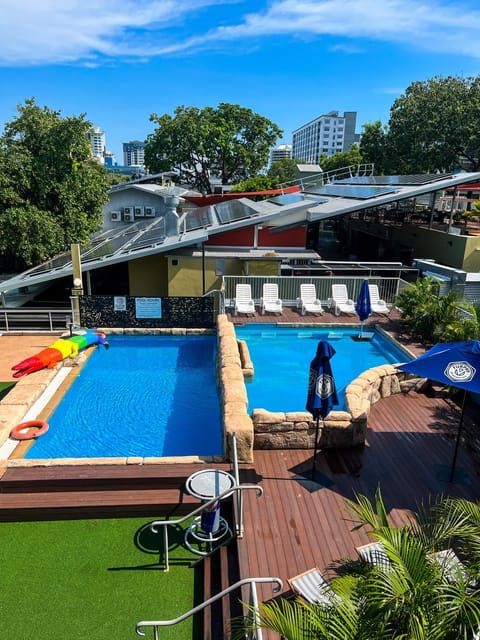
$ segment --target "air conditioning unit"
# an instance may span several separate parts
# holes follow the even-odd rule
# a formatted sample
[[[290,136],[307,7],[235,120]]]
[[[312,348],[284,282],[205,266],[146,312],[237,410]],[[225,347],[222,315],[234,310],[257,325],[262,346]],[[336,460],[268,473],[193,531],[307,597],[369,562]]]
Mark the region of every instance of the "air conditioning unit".
[[[146,206],[144,209],[145,215],[145,217],[155,217],[155,208],[150,206]]]
[[[122,215],[120,211],[112,211],[111,214],[111,221],[121,221],[122,219]]]
[[[127,206],[123,208],[123,220],[127,222],[133,222],[134,220],[134,207],[132,206]]]
[[[144,217],[145,213],[144,212],[144,207],[142,206],[135,206],[134,209],[134,214],[136,218],[139,217]]]

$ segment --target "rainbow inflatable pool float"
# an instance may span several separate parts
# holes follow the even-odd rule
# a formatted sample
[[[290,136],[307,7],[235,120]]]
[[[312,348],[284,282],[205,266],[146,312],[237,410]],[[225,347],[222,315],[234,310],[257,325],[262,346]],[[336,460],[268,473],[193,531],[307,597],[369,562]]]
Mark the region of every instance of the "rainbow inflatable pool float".
[[[68,357],[74,357],[80,351],[92,345],[103,344],[107,349],[109,345],[103,332],[90,332],[86,331],[64,339],[59,339],[35,355],[24,360],[12,367],[14,378],[18,378],[24,375],[46,368],[52,368],[59,362]]]

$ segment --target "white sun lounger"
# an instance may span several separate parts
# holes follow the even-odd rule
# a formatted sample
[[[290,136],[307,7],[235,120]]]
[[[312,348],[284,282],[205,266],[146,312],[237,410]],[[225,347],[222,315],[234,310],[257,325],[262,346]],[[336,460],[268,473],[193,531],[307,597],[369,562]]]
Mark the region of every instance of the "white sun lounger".
[[[330,308],[333,308],[335,315],[338,316],[342,313],[349,314],[355,314],[355,304],[353,300],[349,298],[347,288],[345,284],[332,284],[332,296],[329,301]]]
[[[236,284],[236,290],[235,297],[233,301],[234,305],[234,314],[238,316],[238,313],[251,314],[255,314],[255,307],[254,302],[251,296],[251,285],[247,284]]]
[[[274,283],[265,283],[263,286],[263,295],[261,299],[261,314],[270,313],[282,313],[282,301],[279,297],[278,290],[278,285]]]
[[[381,299],[379,293],[378,286],[374,284],[368,284],[369,289],[371,308],[373,313],[389,315],[390,309],[386,304],[385,300]]]
[[[317,298],[315,284],[300,284],[300,296],[297,300],[297,308],[301,309],[301,314],[304,315],[307,313],[322,314],[323,311],[320,300]]]

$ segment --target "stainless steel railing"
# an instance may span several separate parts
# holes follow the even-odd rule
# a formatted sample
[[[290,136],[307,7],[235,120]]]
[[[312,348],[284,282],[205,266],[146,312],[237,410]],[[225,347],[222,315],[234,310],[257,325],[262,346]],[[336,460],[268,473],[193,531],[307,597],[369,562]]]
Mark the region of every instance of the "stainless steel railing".
[[[254,611],[252,620],[256,627],[255,634],[252,632],[245,638],[250,639],[262,640],[263,636],[261,629],[258,625],[258,600],[256,584],[261,583],[275,583],[276,586],[271,589],[275,593],[279,592],[283,587],[283,583],[281,579],[277,577],[258,577],[256,578],[247,578],[240,580],[192,609],[174,619],[169,620],[141,621],[136,624],[136,632],[138,636],[146,636],[145,628],[152,628],[153,634],[153,640],[159,640],[159,628],[164,627],[173,626],[180,623],[204,609],[233,591],[239,589],[245,585],[249,585],[249,603]]]
[[[204,510],[208,509],[224,498],[246,490],[256,490],[259,498],[263,493],[263,488],[258,485],[241,484],[232,486],[208,501],[202,502],[201,505],[188,514],[178,519],[162,520],[153,521],[149,526],[154,533],[158,533],[158,528],[162,527],[164,534],[164,572],[169,571],[169,548],[168,527],[180,525],[191,518],[201,514]]]

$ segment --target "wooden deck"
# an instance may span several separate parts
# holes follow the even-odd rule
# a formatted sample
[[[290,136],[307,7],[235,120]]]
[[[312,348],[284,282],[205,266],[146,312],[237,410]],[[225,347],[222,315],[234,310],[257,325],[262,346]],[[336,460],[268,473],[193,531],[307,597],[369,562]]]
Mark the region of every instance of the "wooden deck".
[[[357,493],[373,497],[377,486],[381,487],[384,500],[394,524],[401,524],[420,501],[439,494],[478,499],[480,489],[480,477],[467,451],[461,446],[458,457],[454,482],[448,482],[459,418],[459,408],[442,398],[412,392],[406,396],[399,394],[380,401],[373,406],[370,416],[367,443],[365,449],[340,452],[320,452],[317,458],[317,482],[311,482],[312,450],[255,451],[254,471],[245,470],[245,480],[259,482],[265,491],[259,499],[247,491],[245,497],[245,536],[239,543],[241,577],[254,576],[279,576],[284,582],[284,592],[288,591],[287,579],[315,566],[329,575],[328,567],[337,559],[356,556],[355,547],[370,541],[364,531],[352,532],[344,499],[354,499]],[[261,586],[261,599],[271,599],[272,592],[269,586]],[[473,409],[466,419],[472,427],[477,419]]]

